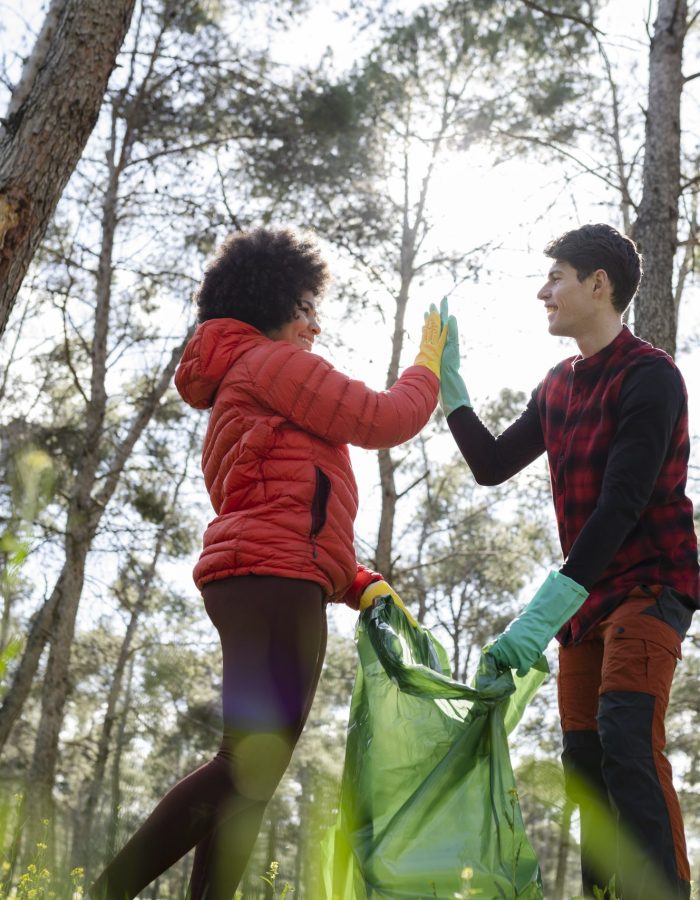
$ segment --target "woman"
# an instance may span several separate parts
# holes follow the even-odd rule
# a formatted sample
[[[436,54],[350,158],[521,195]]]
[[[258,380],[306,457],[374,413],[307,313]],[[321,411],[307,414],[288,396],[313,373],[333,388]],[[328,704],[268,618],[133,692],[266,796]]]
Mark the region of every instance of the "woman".
[[[131,898],[196,845],[190,888],[192,900],[231,900],[252,851],[266,806],[286,768],[309,712],[326,650],[325,602],[342,600],[357,609],[363,589],[381,577],[357,565],[353,544],[353,523],[357,508],[357,492],[346,443],[369,448],[390,447],[412,438],[427,422],[437,402],[440,358],[446,335],[436,310],[426,317],[420,354],[389,391],[378,393],[343,375],[311,350],[320,330],[316,306],[329,278],[327,267],[314,243],[287,230],[258,230],[230,235],[207,268],[197,298],[200,324],[185,351],[174,380],[183,399],[195,408],[211,410],[202,459],[204,478],[216,515],[205,531],[203,551],[193,573],[208,614],[220,634],[223,653],[223,742],[216,757],[175,785],[94,885],[90,895],[107,900]]]

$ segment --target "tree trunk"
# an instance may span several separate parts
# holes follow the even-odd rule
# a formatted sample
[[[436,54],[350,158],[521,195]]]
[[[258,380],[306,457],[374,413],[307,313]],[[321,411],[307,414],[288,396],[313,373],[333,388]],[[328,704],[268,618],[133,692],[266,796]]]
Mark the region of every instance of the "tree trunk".
[[[150,420],[171,380],[187,339],[173,351],[154,389],[146,398],[132,423],[132,427],[116,453],[117,464],[113,464],[101,490],[93,502],[90,538],[81,542],[75,553],[81,574],[80,580],[73,580],[73,591],[64,593],[61,604],[57,607],[51,639],[52,646],[42,696],[42,712],[37,735],[31,769],[33,793],[39,803],[46,805],[53,787],[60,729],[63,719],[63,713],[69,690],[70,653],[78,607],[82,591],[85,560],[105,509],[117,485],[124,465],[136,441]]]
[[[90,396],[86,408],[83,450],[78,463],[66,530],[66,547],[72,546],[72,556],[78,560],[82,573],[101,515],[93,497],[96,477],[104,450],[102,444],[107,397],[106,381],[109,325],[112,298],[113,256],[119,184],[119,167],[115,164],[116,148],[114,132],[108,158],[109,175],[103,202],[101,225],[101,247],[95,282],[95,300],[94,327],[91,351],[91,373]],[[39,817],[50,816],[50,797],[54,782],[58,740],[65,702],[69,692],[69,666],[76,619],[83,585],[82,576],[74,590],[64,596],[54,615],[51,644],[42,694],[42,709],[30,772],[33,810]]]
[[[133,683],[135,664],[135,658],[132,654],[129,666],[123,705],[116,737],[111,769],[110,786],[110,812],[105,850],[104,862],[111,860],[116,852],[119,827],[119,815],[121,803],[121,761],[126,742],[126,722],[131,708]]]
[[[33,618],[20,661],[14,673],[12,682],[5,695],[0,712],[0,752],[4,748],[15,722],[21,713],[31,688],[43,650],[48,640],[55,610],[65,592],[71,592],[73,588],[71,582],[77,577],[82,582],[82,573],[65,565],[51,594]]]
[[[393,564],[392,547],[397,498],[395,479],[395,465],[390,449],[378,450],[381,496],[381,508],[375,555],[375,564],[377,569],[390,584],[393,580]],[[412,243],[413,232],[405,224],[401,256],[401,287],[397,297],[392,340],[392,353],[387,376],[386,387],[391,387],[398,378],[401,353],[404,341],[404,325],[410,285],[413,274],[413,261],[415,250]]]
[[[374,562],[377,569],[390,584],[393,580],[392,551],[393,532],[397,498],[394,475],[394,464],[390,449],[378,450],[378,460],[380,477],[381,497],[381,508]]]
[[[86,881],[89,882],[92,874],[89,870],[92,855],[93,827],[96,809],[103,789],[114,724],[117,719],[117,706],[121,691],[132,642],[141,613],[145,604],[145,589],[133,609],[121,646],[119,655],[108,694],[107,705],[98,744],[96,757],[91,778],[83,786],[84,804],[76,823],[71,857],[73,866],[82,866],[86,871]]]
[[[449,120],[447,101],[453,94],[448,85],[443,98],[443,108],[440,128],[432,143],[432,154],[423,176],[419,194],[415,203],[411,204],[411,148],[413,129],[411,102],[404,111],[404,142],[402,180],[403,184],[403,198],[401,244],[399,251],[399,291],[397,296],[392,339],[392,352],[387,377],[387,388],[392,387],[399,375],[399,369],[405,334],[405,317],[410,291],[416,272],[416,258],[426,232],[426,202],[435,164]],[[393,565],[392,548],[397,499],[397,494],[394,474],[396,465],[389,450],[380,450],[378,454],[381,494],[381,509],[375,556],[376,567],[390,583],[393,579]]]
[[[574,808],[574,804],[565,796],[557,854],[554,891],[552,900],[564,900],[567,869],[570,846],[570,836],[571,822]]]
[[[272,810],[272,813],[267,838],[267,855],[266,866],[269,867],[271,863],[277,860],[277,839],[278,817],[276,810]],[[264,893],[264,900],[273,900],[277,892],[275,884],[269,884],[265,882]]]
[[[79,159],[96,122],[110,75],[131,20],[135,0],[115,0],[107,4],[100,0],[63,0],[52,3],[48,15],[49,27],[45,27],[28,62],[0,130],[0,336],[4,330],[21,284],[67,182]]]
[[[11,618],[13,594],[12,590],[13,586],[12,579],[8,572],[8,562],[9,554],[4,553],[0,553],[0,594],[3,599],[3,604],[2,617],[0,623],[0,654],[4,651],[10,642]]]
[[[12,683],[5,696],[0,713],[0,752],[6,742],[29,694],[42,652],[55,626],[53,620],[56,609],[60,606],[61,613],[70,616],[70,608],[82,590],[85,560],[90,548],[90,542],[82,543],[79,552],[75,546],[75,532],[69,532],[70,543],[67,550],[66,561],[52,593],[34,619],[23,653]],[[185,346],[192,333],[191,328],[181,343],[173,351],[170,359],[161,373],[150,394],[145,397],[141,407],[133,418],[129,431],[117,449],[102,487],[93,502],[92,512],[95,518],[90,524],[96,532],[105,509],[117,486],[124,467],[135,444],[149,422],[169,384]]]
[[[166,537],[171,524],[167,516],[158,532],[150,561],[144,571],[139,568],[137,596],[132,608],[129,622],[121,646],[108,694],[105,715],[99,740],[92,776],[83,786],[84,804],[76,825],[71,856],[73,866],[83,866],[86,870],[86,882],[90,881],[89,865],[92,858],[93,826],[96,811],[103,789],[114,724],[117,718],[117,705],[121,693],[124,676],[138,622],[146,605]],[[180,478],[174,488],[171,504],[173,509],[177,509],[179,494],[186,477],[190,456],[188,452]],[[194,444],[195,431],[193,432],[190,453]]]
[[[680,189],[680,103],[683,84],[682,53],[687,27],[687,0],[659,0],[657,17],[650,49],[649,66],[649,83],[642,198],[634,231],[634,236],[643,254],[645,272],[635,306],[635,330],[638,336],[675,355],[677,320],[673,283],[674,260],[677,248],[678,204]]]

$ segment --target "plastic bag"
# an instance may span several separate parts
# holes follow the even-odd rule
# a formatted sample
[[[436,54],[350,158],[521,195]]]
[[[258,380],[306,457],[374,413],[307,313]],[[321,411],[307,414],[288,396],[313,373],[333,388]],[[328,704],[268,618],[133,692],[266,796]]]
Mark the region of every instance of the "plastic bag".
[[[548,671],[544,657],[523,679],[498,671],[490,654],[482,654],[473,688],[451,679],[446,651],[426,629],[412,627],[388,596],[360,615],[356,637],[360,662],[353,691],[338,820],[327,836],[322,853],[324,900],[360,900],[474,897],[543,900],[539,865],[525,834],[507,745],[507,733],[514,728]]]

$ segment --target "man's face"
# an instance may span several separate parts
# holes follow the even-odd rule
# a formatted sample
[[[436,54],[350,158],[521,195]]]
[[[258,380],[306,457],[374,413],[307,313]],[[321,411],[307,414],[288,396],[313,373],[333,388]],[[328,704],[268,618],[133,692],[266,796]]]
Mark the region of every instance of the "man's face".
[[[556,260],[549,269],[547,280],[537,293],[537,298],[543,301],[548,321],[548,331],[553,335],[577,338],[589,331],[596,313],[596,306],[592,299],[592,295],[595,273],[580,282],[575,269],[567,262]]]

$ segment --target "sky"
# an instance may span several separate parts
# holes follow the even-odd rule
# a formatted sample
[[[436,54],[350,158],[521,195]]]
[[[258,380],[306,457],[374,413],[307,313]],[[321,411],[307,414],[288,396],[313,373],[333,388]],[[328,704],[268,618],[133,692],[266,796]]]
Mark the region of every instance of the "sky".
[[[609,208],[599,180],[583,175],[570,182],[563,166],[518,158],[494,167],[492,158],[484,152],[447,159],[436,174],[431,205],[436,212],[434,240],[464,247],[465,254],[488,239],[493,247],[482,260],[484,267],[478,283],[464,283],[454,290],[449,282],[438,279],[416,290],[407,319],[407,343],[402,364],[409,365],[418,349],[423,310],[450,291],[450,308],[460,324],[462,371],[476,410],[506,387],[529,393],[553,364],[577,351],[571,341],[550,336],[542,303],[535,298],[550,263],[541,251],[549,240],[568,229],[587,222],[606,221],[619,226]],[[341,305],[334,302],[332,292],[323,308],[323,334],[318,349],[340,368],[377,389],[384,388],[390,334],[375,322],[362,321],[351,331]],[[362,47],[361,42],[347,40],[347,25],[337,20],[329,3],[321,4],[311,19],[272,43],[276,60],[294,65],[302,51],[308,61],[332,47],[338,69],[349,67]],[[601,24],[612,57],[618,67],[639,80],[639,104],[644,102],[645,57],[648,49],[644,18],[648,3],[611,0]],[[700,468],[700,349],[700,297],[697,283],[691,286],[680,312],[678,363],[688,385],[691,434],[695,435],[692,463]],[[30,35],[39,29],[49,0],[0,0],[0,51],[25,54],[31,46]],[[363,542],[372,543],[380,508],[376,454],[353,447],[351,453],[361,499],[356,530]],[[347,607],[335,606],[329,613],[331,629],[351,636],[358,616]],[[190,575],[193,559],[169,568],[180,590],[195,592]],[[687,85],[686,108],[700,121],[700,78]],[[334,357],[334,333],[341,333],[349,350],[343,353],[342,365]],[[449,440],[433,444],[433,453],[442,457],[454,451]],[[331,268],[342,271],[343,262],[331,247],[326,248]],[[689,489],[695,503],[700,504],[700,477]],[[94,608],[80,615],[96,615]],[[415,0],[402,3],[404,9]]]
[[[487,271],[477,284],[464,284],[451,294],[450,304],[461,325],[464,372],[474,400],[489,398],[505,386],[530,391],[550,366],[572,350],[547,334],[545,315],[535,295],[549,264],[541,252],[546,242],[561,232],[584,222],[606,220],[616,224],[604,205],[600,182],[591,177],[578,177],[573,185],[566,185],[564,172],[551,162],[545,165],[535,160],[513,160],[495,167],[488,153],[450,159],[439,170],[432,189],[432,208],[437,211],[434,239],[463,246],[466,252],[488,239],[499,245],[484,258]],[[309,19],[304,18],[296,28],[271,42],[276,60],[292,64],[298,60],[301,48],[307,61],[323,55],[331,47],[339,70],[352,64],[362,45],[347,39],[347,25],[335,17],[332,4],[321,4]],[[644,59],[645,44],[644,25],[645,3],[636,4],[638,15],[629,15],[636,5],[624,0],[611,0],[601,23],[615,58],[630,71]],[[0,0],[0,20],[7,31],[0,34],[0,44],[5,52],[15,47],[26,53],[30,32],[38,30],[49,0]],[[439,281],[419,290],[411,303],[407,325],[409,339],[419,337],[423,309],[453,287],[449,282]],[[694,303],[684,303],[678,334],[687,339],[700,330],[700,316],[691,316]],[[700,387],[700,359],[696,352],[679,354],[679,362],[691,381]],[[350,360],[359,370],[367,371],[367,359]],[[333,325],[328,304],[323,315]],[[381,386],[384,377],[381,366],[376,371]],[[410,339],[405,358],[406,364],[412,351]],[[332,268],[336,262],[330,249],[329,258]]]
[[[496,247],[483,259],[485,270],[477,284],[464,283],[450,295],[450,308],[460,322],[462,372],[476,409],[507,387],[529,393],[553,364],[577,351],[573,341],[549,336],[543,304],[535,297],[551,261],[541,253],[548,241],[570,228],[589,222],[607,221],[621,227],[604,203],[609,199],[597,177],[582,175],[570,182],[564,169],[555,163],[517,159],[495,167],[488,153],[450,159],[440,168],[433,187],[432,208],[440,211],[435,226],[436,243],[460,241],[466,252],[489,238]],[[648,4],[611,0],[599,22],[613,66],[638,82],[638,103],[643,103],[646,92],[647,24]],[[696,434],[694,458],[700,460],[700,353],[693,344],[700,342],[700,300],[697,284],[690,286],[679,316],[679,351],[676,360],[688,384],[691,433]],[[293,61],[297,45],[320,55],[331,44],[339,68],[351,65],[358,47],[344,39],[344,25],[335,20],[327,5],[315,14],[313,33],[308,25],[279,48],[278,58]],[[361,505],[356,532],[366,538],[376,526],[380,505],[376,457],[368,451],[350,448],[360,488]],[[403,364],[409,364],[417,347],[423,310],[453,286],[437,282],[416,291],[407,319],[408,339]],[[375,387],[384,386],[385,368],[369,368],[363,351],[342,360]],[[700,79],[686,86],[684,113],[693,112],[696,124],[700,118]],[[350,611],[337,611],[337,618],[351,620]],[[436,453],[452,452],[452,447],[435,447]],[[329,327],[334,323],[323,311]]]

